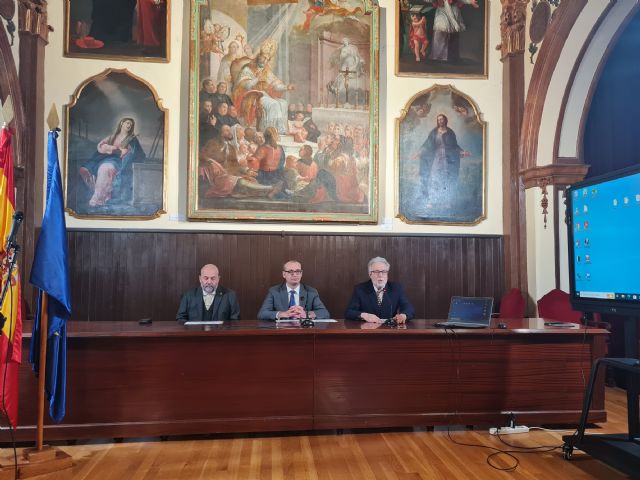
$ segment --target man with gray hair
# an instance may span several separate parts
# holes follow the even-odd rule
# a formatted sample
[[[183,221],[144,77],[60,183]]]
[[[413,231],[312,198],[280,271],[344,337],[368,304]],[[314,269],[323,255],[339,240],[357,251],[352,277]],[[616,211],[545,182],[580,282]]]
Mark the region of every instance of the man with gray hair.
[[[386,320],[393,319],[399,324],[403,324],[415,316],[415,311],[406,297],[402,287],[399,283],[387,281],[390,268],[389,262],[381,257],[375,257],[368,262],[368,271],[370,280],[356,285],[345,314],[345,319],[358,319],[373,323],[382,323]]]

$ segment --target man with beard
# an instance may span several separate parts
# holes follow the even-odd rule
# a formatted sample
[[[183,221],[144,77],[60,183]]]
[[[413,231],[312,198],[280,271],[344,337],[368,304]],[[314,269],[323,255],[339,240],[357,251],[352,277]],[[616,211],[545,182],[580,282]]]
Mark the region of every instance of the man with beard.
[[[199,278],[200,286],[189,290],[183,294],[177,314],[176,319],[180,324],[189,321],[239,320],[240,312],[239,304],[235,292],[220,285],[219,284],[221,277],[217,266],[210,264],[202,266]]]
[[[368,272],[370,280],[356,285],[345,313],[345,319],[354,320],[358,319],[372,323],[381,323],[390,318],[401,324],[415,317],[415,310],[408,300],[400,283],[388,281],[390,266],[389,262],[381,257],[373,257],[368,264]]]
[[[245,197],[259,196],[271,198],[282,190],[283,186],[282,182],[266,185],[258,183],[255,178],[255,173],[239,164],[237,147],[233,144],[233,132],[230,126],[222,125],[220,132],[220,138],[216,138],[208,142],[200,151],[200,165],[199,169],[200,177],[205,183],[204,198],[221,198],[230,196]]]
[[[269,63],[270,57],[264,52],[275,52],[275,46],[271,47],[263,47],[257,57],[242,68],[234,85],[234,98],[236,105],[240,106],[240,116],[245,119],[245,123],[263,130],[269,127],[275,127],[277,132],[283,134],[287,133],[288,103],[282,96],[296,87],[292,84],[287,84],[281,81],[271,70]],[[262,92],[259,98],[260,105],[264,112],[259,125],[256,124],[258,118],[255,105],[242,107],[244,98],[252,91]]]

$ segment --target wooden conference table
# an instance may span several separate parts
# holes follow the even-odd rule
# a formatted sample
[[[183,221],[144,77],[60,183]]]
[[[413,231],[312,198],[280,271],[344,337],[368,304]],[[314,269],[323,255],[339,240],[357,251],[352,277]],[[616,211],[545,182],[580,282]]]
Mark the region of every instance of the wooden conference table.
[[[520,424],[567,424],[579,422],[585,385],[593,360],[606,355],[606,329],[547,328],[542,319],[506,320],[508,329],[457,330],[453,332],[433,327],[434,320],[412,320],[406,328],[368,328],[371,324],[345,321],[308,328],[280,328],[272,322],[239,321],[213,326],[183,326],[173,322],[155,322],[147,327],[134,322],[70,322],[68,330],[67,413],[61,425],[51,424],[45,412],[45,439],[106,438],[215,433],[444,425],[449,424],[505,424],[512,412]],[[18,440],[35,439],[37,382],[27,361],[31,322],[25,322],[21,372]],[[598,380],[589,421],[605,421],[603,378]]]

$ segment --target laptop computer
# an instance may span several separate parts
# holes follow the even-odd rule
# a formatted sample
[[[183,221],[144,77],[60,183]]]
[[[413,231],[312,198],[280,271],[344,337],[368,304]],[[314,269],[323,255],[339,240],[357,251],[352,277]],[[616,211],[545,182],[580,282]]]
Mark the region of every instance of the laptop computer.
[[[448,321],[436,323],[435,326],[445,328],[485,328],[490,325],[493,303],[493,297],[465,297],[455,296],[451,298]]]

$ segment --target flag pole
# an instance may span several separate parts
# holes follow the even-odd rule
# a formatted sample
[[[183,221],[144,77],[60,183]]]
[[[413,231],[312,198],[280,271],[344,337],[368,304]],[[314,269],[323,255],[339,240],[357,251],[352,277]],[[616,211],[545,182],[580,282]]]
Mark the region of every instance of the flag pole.
[[[40,339],[32,338],[32,348],[35,341],[39,340],[38,393],[36,448],[28,448],[23,451],[23,458],[28,462],[19,466],[18,478],[22,479],[66,469],[73,466],[72,457],[65,452],[54,447],[43,445],[44,433],[44,418],[48,331],[48,295],[44,288],[39,286],[42,296],[40,300]],[[47,118],[47,123],[50,129],[49,140],[50,149],[53,142],[55,154],[55,179],[50,169],[47,176],[47,184],[52,183],[60,184],[60,178],[56,143],[59,119],[54,103]],[[45,212],[45,217],[43,221],[43,228],[46,223],[49,206],[48,202]],[[40,243],[40,237],[36,248],[35,263]],[[47,189],[47,202],[51,193]],[[58,209],[62,203],[62,199],[60,195]],[[48,158],[47,164],[52,160]]]
[[[41,310],[40,344],[39,359],[38,388],[38,405],[37,428],[37,438],[36,447],[39,452],[43,450],[44,416],[45,394],[46,360],[46,356],[48,333],[48,318],[47,305],[48,295],[44,292],[42,293]]]

